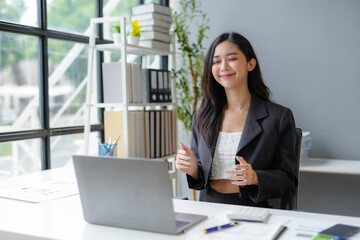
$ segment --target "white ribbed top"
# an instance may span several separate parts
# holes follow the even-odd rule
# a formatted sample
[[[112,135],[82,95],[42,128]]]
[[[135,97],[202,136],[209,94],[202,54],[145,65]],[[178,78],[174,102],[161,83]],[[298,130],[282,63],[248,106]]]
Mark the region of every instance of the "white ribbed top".
[[[228,179],[231,177],[227,171],[231,170],[235,168],[235,158],[238,145],[242,136],[242,132],[230,132],[232,133],[224,132],[219,132],[217,143],[215,151],[210,178],[211,180],[220,179]]]

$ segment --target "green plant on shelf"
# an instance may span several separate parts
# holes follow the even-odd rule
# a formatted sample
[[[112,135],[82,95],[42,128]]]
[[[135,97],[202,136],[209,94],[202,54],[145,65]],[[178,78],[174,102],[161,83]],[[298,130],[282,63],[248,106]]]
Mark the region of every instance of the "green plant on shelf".
[[[120,25],[112,25],[112,27],[116,33],[120,34],[121,33],[121,29]]]
[[[138,37],[142,36],[141,35],[141,33],[140,29],[144,26],[139,26],[138,24],[138,20],[134,20],[136,21],[131,22],[132,32],[131,31],[131,36]]]

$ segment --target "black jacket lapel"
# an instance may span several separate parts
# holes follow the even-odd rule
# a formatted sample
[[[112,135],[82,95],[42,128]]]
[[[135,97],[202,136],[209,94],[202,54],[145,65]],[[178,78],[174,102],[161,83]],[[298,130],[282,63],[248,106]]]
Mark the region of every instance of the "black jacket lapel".
[[[249,109],[244,128],[240,142],[238,146],[237,151],[238,152],[253,140],[256,136],[262,132],[262,128],[259,123],[258,120],[268,116],[267,109],[265,101],[260,99],[254,95],[252,95],[252,96]]]

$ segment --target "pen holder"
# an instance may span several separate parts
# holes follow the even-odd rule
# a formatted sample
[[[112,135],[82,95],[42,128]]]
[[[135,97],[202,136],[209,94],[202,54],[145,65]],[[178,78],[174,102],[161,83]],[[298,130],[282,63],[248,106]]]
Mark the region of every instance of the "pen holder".
[[[99,155],[102,156],[115,156],[116,158],[117,154],[117,144],[116,144],[103,143],[99,144]]]

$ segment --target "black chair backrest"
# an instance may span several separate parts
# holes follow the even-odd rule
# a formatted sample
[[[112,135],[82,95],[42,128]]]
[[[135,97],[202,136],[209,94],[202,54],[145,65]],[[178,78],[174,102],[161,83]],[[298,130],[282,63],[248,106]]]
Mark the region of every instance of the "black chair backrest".
[[[298,207],[299,187],[297,186],[294,191],[290,193],[290,196],[283,197],[281,200],[280,210],[281,209],[287,209],[285,210],[297,209]],[[296,135],[295,148],[297,160],[297,166],[298,184],[299,182],[299,177],[300,161],[301,151],[302,133],[302,129],[300,128],[296,128]]]

